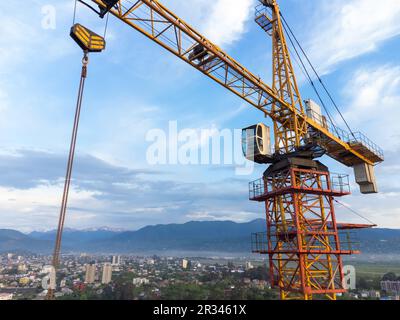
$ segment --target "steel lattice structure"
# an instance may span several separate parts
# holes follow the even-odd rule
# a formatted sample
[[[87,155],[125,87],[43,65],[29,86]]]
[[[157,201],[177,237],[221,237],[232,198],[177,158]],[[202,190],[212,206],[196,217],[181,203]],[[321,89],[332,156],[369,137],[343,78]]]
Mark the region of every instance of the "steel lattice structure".
[[[316,169],[300,169],[298,165],[292,165],[284,169],[271,172],[262,179],[250,184],[250,200],[265,202],[267,225],[267,233],[253,234],[253,252],[269,255],[270,273],[272,284],[280,289],[282,299],[302,299],[309,300],[317,297],[336,298],[336,294],[345,292],[343,285],[342,259],[341,255],[359,253],[350,241],[340,241],[338,227],[336,221],[333,200],[335,196],[343,196],[349,194],[349,187],[347,177],[339,175],[332,178],[328,171],[320,171]]]

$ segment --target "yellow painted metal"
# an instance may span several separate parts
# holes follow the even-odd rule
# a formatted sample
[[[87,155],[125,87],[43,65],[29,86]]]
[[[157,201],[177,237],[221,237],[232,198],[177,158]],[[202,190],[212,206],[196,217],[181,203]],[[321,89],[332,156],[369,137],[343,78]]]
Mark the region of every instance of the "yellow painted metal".
[[[281,151],[279,152],[285,154],[296,151],[304,142],[304,139],[307,135],[308,127],[301,97],[291,61],[290,55],[284,34],[278,5],[274,2],[272,10],[272,17],[271,21],[272,25],[273,61],[273,91],[278,93],[280,99],[293,107],[293,112],[289,113],[286,112],[287,106],[274,103],[272,107],[272,111],[279,120],[274,127],[275,131],[275,149]]]
[[[84,51],[89,52],[100,52],[104,50],[106,44],[104,38],[96,34],[90,30],[83,26],[79,24],[75,24],[71,29],[71,36]]]
[[[126,0],[119,0],[116,8],[111,8],[110,13],[175,55],[240,97],[272,119],[275,125],[275,131],[279,132],[278,143],[278,148],[282,154],[286,150],[292,150],[294,146],[298,146],[304,138],[309,127],[321,137],[314,142],[327,150],[327,154],[349,167],[359,163],[376,164],[375,160],[367,154],[356,151],[350,144],[317,123],[305,115],[290,61],[280,22],[275,22],[275,29],[280,32],[279,41],[276,45],[277,50],[285,50],[286,57],[276,63],[276,74],[282,75],[282,70],[285,70],[285,75],[290,83],[286,87],[291,99],[283,99],[282,93],[277,92],[258,77],[252,73],[222,50],[159,2],[155,0],[139,0],[134,2]],[[190,55],[197,46],[201,46],[207,54],[199,61],[191,59]],[[107,5],[101,0],[90,0],[105,9]],[[335,152],[330,152],[330,146],[335,143]],[[276,5],[275,14],[278,18],[279,9]],[[288,115],[282,116],[281,111]],[[346,154],[346,157],[336,155]]]
[[[319,195],[312,195],[305,193],[289,193],[276,196],[266,204],[267,215],[273,216],[277,234],[288,234],[294,228],[300,230],[292,241],[288,238],[282,239],[271,248],[275,251],[273,260],[275,273],[279,280],[280,295],[282,300],[313,300],[316,294],[330,300],[337,300],[335,289],[340,289],[338,282],[341,259],[340,255],[333,255],[329,253],[340,249],[340,243],[332,238],[332,234],[328,228],[328,222],[332,220],[333,207],[329,196]],[[307,186],[313,188],[325,188],[320,175],[310,173]],[[278,175],[273,181],[272,188],[278,190],[288,183],[288,177],[284,175]],[[298,175],[290,177],[295,187],[301,187],[305,178]],[[292,250],[298,246],[300,254],[293,252],[287,252],[284,247],[284,242],[291,243]],[[321,221],[317,232],[313,236],[310,230],[316,230],[311,227],[315,219]],[[326,293],[315,294],[313,290],[326,290]],[[310,250],[316,250],[322,253],[303,253]],[[310,291],[302,291],[302,287],[310,288]]]

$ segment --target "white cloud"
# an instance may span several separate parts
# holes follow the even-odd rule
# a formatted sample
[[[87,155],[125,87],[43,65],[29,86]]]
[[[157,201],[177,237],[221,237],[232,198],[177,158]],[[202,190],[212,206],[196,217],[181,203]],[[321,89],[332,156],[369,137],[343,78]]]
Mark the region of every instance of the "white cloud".
[[[30,9],[24,11],[19,3],[7,2],[0,3],[0,67],[3,73],[10,72],[17,68],[21,68],[25,64],[31,64],[37,57],[41,58],[45,57],[50,60],[64,56],[73,52],[73,44],[65,36],[61,37],[56,35],[64,34],[62,26],[71,11],[72,6],[72,2],[62,3],[50,3],[56,10],[56,29],[44,29],[41,23],[45,16],[41,9],[44,5],[31,0],[26,2],[25,7]]]
[[[175,1],[165,2],[166,6],[170,8],[185,21],[204,34],[208,38],[220,46],[229,45],[240,39],[245,31],[245,25],[251,14],[255,0],[217,0],[212,2],[205,0],[190,0],[192,1],[181,0]]]
[[[373,68],[360,69],[356,71],[346,87],[345,92],[347,98],[348,104],[344,115],[354,127],[363,128],[363,131],[386,150],[394,150],[400,146],[400,128],[397,121],[400,117],[400,66],[385,65]]]
[[[2,219],[1,228],[17,228],[24,231],[31,231],[36,229],[55,225],[57,221],[61,199],[63,186],[60,184],[48,184],[44,184],[28,189],[23,189],[0,187],[0,211],[2,214]],[[100,204],[95,198],[95,196],[101,194],[97,191],[91,191],[81,190],[71,187],[70,194],[69,212],[67,220],[72,220],[68,224],[77,227],[83,220],[87,220],[93,217],[93,213],[85,212],[85,208],[91,209],[98,208]],[[77,207],[82,209],[75,209]]]
[[[317,12],[313,18],[316,23],[312,29],[316,31],[311,36],[311,43],[307,51],[312,52],[312,59],[321,71],[327,73],[331,71],[337,64],[346,60],[351,59],[376,49],[382,42],[400,34],[400,1],[396,0],[382,0],[378,2],[375,0],[338,0],[336,1],[325,1],[323,9]]]
[[[227,221],[242,222],[246,222],[259,217],[259,213],[250,212],[246,211],[237,211],[233,210],[231,211],[225,210],[219,211],[213,212],[215,211],[209,211],[203,210],[205,211],[198,211],[190,213],[186,215],[187,218],[192,219],[199,221]]]
[[[368,219],[368,220],[365,220],[351,212],[351,211],[340,206],[336,206],[337,216],[338,221],[341,222],[345,221],[355,223],[369,224],[369,220],[371,221],[377,224],[379,228],[400,228],[400,209],[398,206],[398,199],[399,195],[391,192],[386,193],[382,192],[375,195],[353,195],[345,199],[345,201],[352,204],[348,206],[356,211],[360,215]],[[380,183],[384,183],[383,179]]]
[[[217,0],[215,3],[203,29],[206,35],[213,41],[219,45],[230,44],[240,39],[241,36],[245,30],[245,24],[249,18],[249,15],[253,6],[253,0],[238,0],[234,1],[230,0]]]
[[[167,116],[161,107],[151,105],[143,104],[135,98],[129,98],[125,94],[124,99],[119,100],[115,98],[103,101],[99,105],[96,114],[91,117],[86,123],[82,122],[81,130],[82,138],[86,133],[84,128],[88,128],[89,144],[87,148],[91,154],[108,162],[115,165],[122,165],[130,168],[134,162],[135,166],[142,165],[146,165],[145,149],[148,145],[144,143],[146,132],[154,127],[161,126],[160,122],[160,118]],[[90,135],[92,125],[103,129],[96,135]],[[112,108],[113,104],[118,105],[118,108]],[[140,118],[140,121],[135,120]]]
[[[8,95],[7,92],[0,88],[0,113],[1,113],[7,109],[9,105],[8,99]]]
[[[354,209],[362,215],[378,224],[379,227],[400,228],[399,207],[398,203],[400,186],[398,159],[400,155],[400,129],[398,122],[400,115],[400,66],[386,64],[388,65],[362,68],[355,71],[345,87],[346,109],[344,116],[349,121],[353,128],[361,128],[366,135],[384,149],[386,158],[385,162],[376,166],[375,170],[377,178],[379,193],[374,195],[362,195],[354,189],[354,194],[344,200]],[[340,220],[362,223],[366,222],[339,206],[338,211]]]

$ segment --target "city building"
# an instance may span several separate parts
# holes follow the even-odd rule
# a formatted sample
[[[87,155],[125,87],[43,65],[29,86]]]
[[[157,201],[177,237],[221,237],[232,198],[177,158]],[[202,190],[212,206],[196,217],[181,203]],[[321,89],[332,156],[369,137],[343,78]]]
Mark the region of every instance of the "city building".
[[[111,282],[112,276],[112,267],[110,263],[105,263],[103,267],[102,280],[101,284],[107,284]]]
[[[376,299],[380,299],[381,295],[379,291],[374,290],[370,290],[369,293],[369,297],[372,298]]]
[[[11,293],[0,293],[0,301],[3,300],[12,300],[13,298],[13,294]]]
[[[189,261],[185,259],[183,259],[182,262],[182,267],[183,269],[187,269],[189,264]]]
[[[85,283],[89,284],[94,283],[95,279],[96,271],[96,265],[94,264],[87,264],[86,266]]]
[[[136,285],[138,285],[149,284],[149,280],[145,278],[134,278],[133,280],[133,284]]]
[[[400,295],[400,281],[381,281],[381,290],[387,292],[387,293],[391,293],[396,295]]]
[[[254,268],[254,267],[251,262],[246,262],[246,268],[245,266],[246,270],[250,270]]]
[[[117,266],[120,265],[121,261],[121,257],[119,256],[113,256],[112,259],[112,264],[113,266]]]

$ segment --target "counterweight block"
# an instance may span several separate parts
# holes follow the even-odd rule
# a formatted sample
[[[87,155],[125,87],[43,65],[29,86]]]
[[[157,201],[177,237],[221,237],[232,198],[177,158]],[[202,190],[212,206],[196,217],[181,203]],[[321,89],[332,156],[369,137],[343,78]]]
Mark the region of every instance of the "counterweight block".
[[[80,24],[75,24],[71,29],[70,35],[74,40],[82,49],[83,51],[88,52],[100,52],[104,50],[106,45],[106,42],[104,38],[98,35]]]

